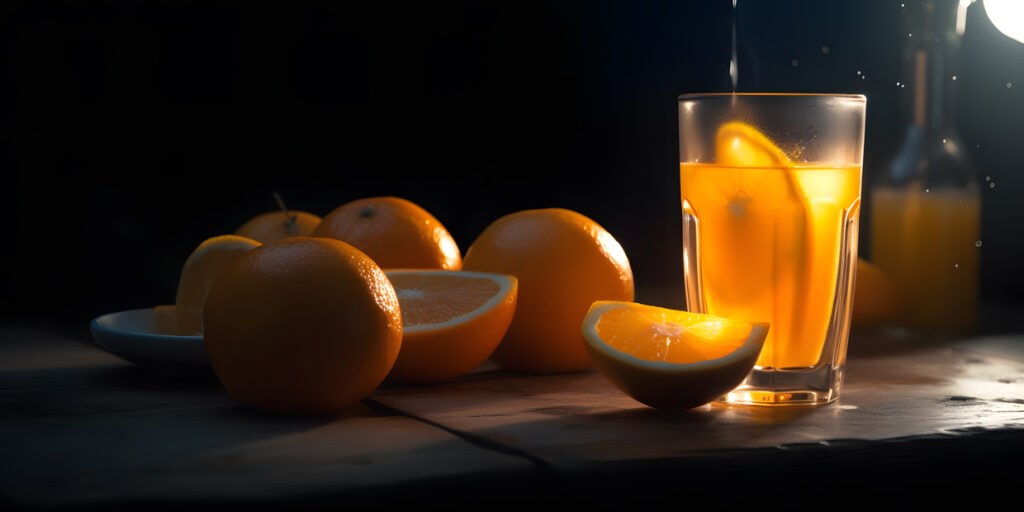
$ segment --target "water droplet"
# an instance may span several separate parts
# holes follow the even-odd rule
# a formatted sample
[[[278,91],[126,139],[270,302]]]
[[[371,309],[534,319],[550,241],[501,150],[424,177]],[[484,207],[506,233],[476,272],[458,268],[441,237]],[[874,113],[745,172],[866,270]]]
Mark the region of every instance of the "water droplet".
[[[904,2],[903,4],[902,2],[900,5],[900,8],[904,8],[905,6]]]
[[[863,72],[859,70],[855,73],[858,75],[861,75],[862,73]]]
[[[986,182],[991,181],[991,177],[990,176],[986,176],[985,179]]]
[[[901,85],[899,81],[898,82],[897,80],[896,85],[899,86]]]
[[[957,80],[957,76],[956,75],[952,75],[952,80],[955,80],[953,81]]]
[[[927,187],[925,190],[925,193],[929,193],[930,191],[929,187],[928,189]]]
[[[943,138],[942,141],[943,144],[946,144],[947,143],[947,139],[945,138]]]
[[[995,182],[990,182],[989,185],[990,189],[994,189],[996,185]]]
[[[958,269],[959,268],[959,264],[957,263],[958,264],[954,264],[954,268]]]
[[[901,88],[905,88],[906,84],[901,84],[900,88],[901,86]]]
[[[1012,82],[1007,82],[1006,84],[1006,88],[1008,88],[1008,89],[1012,87]]]
[[[861,75],[861,79],[866,79],[866,75]]]
[[[792,67],[796,67],[799,65],[799,61],[797,59],[793,59],[791,62]]]
[[[908,38],[911,38],[912,37],[912,33],[908,33]]]
[[[825,45],[821,47],[821,52],[824,54],[828,54],[830,51],[830,49],[828,45]]]
[[[983,244],[981,240],[976,240],[975,244],[975,247],[982,247]]]

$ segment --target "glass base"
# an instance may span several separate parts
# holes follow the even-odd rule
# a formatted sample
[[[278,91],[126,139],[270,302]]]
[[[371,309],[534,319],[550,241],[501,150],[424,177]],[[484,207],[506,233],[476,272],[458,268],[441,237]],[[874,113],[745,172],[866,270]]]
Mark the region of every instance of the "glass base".
[[[843,375],[843,366],[826,365],[819,368],[803,369],[782,369],[754,368],[741,385],[718,400],[734,404],[774,406],[812,406],[828,404],[838,399]]]

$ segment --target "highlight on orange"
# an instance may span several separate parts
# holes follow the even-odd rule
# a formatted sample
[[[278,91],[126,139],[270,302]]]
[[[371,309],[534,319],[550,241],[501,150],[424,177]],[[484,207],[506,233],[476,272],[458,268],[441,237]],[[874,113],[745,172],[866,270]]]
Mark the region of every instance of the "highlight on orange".
[[[430,213],[413,202],[398,197],[372,197],[355,200],[340,206],[328,213],[314,230],[312,236],[338,239],[355,247],[366,254],[383,269],[402,268],[457,270],[462,269],[462,258],[458,246],[446,228]]]
[[[611,234],[593,220],[577,212],[558,208],[519,211],[497,219],[480,234],[467,251],[464,264],[464,269],[513,275],[519,279],[519,296],[516,314],[504,339],[492,356],[493,361],[504,368],[523,372],[546,373],[578,371],[591,367],[593,363],[584,346],[579,326],[591,304],[598,300],[634,300],[634,284],[632,271],[624,250]]]

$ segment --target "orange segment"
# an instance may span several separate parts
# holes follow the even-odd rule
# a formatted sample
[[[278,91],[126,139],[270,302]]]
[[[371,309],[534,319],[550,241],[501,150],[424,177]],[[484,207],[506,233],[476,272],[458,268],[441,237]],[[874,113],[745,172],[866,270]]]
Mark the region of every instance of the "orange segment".
[[[692,408],[710,402],[738,386],[752,369],[763,346],[768,330],[768,324],[745,322],[627,302],[599,301],[593,303],[581,326],[586,347],[598,369],[624,392],[639,401],[653,407],[672,409]]]
[[[385,272],[395,289],[400,304],[403,327],[402,346],[389,378],[393,380],[408,382],[435,382],[452,378],[465,374],[486,360],[495,350],[511,324],[517,303],[518,279],[509,275],[463,271],[391,270]]]
[[[202,242],[190,255],[184,265],[178,286],[176,299],[177,323],[177,334],[182,335],[193,335],[201,333],[203,329],[202,318],[203,308],[210,290],[215,280],[230,263],[253,248],[260,246],[260,242],[249,238],[235,235],[223,235],[210,238]]]
[[[595,331],[604,342],[621,351],[649,361],[663,361],[683,364],[719,358],[738,349],[752,331],[752,324],[729,321],[705,315],[652,307],[638,307],[625,307],[610,309],[599,318]]]
[[[501,290],[501,284],[492,278],[484,277],[473,277],[468,274],[455,275],[444,273],[410,272],[394,272],[391,279],[396,289],[403,308],[402,313],[403,325],[409,327],[434,325],[446,322],[456,317],[470,313],[479,308]]]

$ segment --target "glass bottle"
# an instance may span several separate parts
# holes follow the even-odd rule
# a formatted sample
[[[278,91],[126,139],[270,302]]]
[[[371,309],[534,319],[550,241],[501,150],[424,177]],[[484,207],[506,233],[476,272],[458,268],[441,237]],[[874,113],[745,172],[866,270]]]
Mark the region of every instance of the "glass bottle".
[[[967,4],[956,0],[928,0],[905,3],[905,34],[902,58],[901,102],[904,132],[901,144],[881,176],[877,177],[871,195],[871,260],[893,279],[902,293],[899,324],[919,332],[965,334],[973,330],[977,314],[981,205],[974,167],[955,125],[955,105],[959,52]]]

